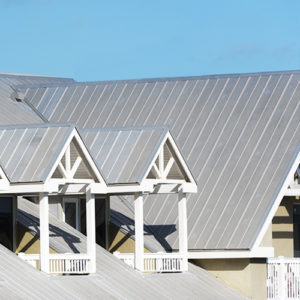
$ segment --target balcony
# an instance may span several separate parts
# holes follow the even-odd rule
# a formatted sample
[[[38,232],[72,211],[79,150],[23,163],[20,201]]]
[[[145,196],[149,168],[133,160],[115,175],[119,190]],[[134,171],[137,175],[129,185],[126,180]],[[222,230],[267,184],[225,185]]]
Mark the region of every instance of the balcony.
[[[142,271],[146,273],[174,273],[187,271],[187,261],[183,255],[178,253],[143,253],[144,261],[144,267]],[[134,269],[135,264],[134,259],[134,253],[124,253],[114,252],[114,255],[128,265]]]
[[[87,274],[91,273],[89,269],[89,264],[91,260],[89,258],[86,254],[70,254],[49,254],[49,274],[62,275],[69,274],[67,275],[76,274]],[[38,269],[40,268],[40,254],[31,254],[19,253],[18,256],[22,259],[27,262],[34,267]]]
[[[267,299],[277,300],[282,299],[300,299],[300,258],[291,258],[279,257],[277,258],[269,258],[267,264]]]

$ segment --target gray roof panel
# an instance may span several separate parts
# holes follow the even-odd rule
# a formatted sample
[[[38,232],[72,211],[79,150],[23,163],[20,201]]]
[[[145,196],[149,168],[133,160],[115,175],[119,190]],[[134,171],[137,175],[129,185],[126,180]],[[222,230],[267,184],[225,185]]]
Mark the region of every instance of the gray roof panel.
[[[169,130],[165,127],[129,127],[121,128],[94,129],[81,129],[80,133],[86,145],[94,159],[101,173],[108,184],[140,183],[155,155],[164,138],[165,138]]]
[[[95,86],[102,91],[98,97],[79,97],[81,102],[88,103],[85,107],[85,111],[77,120],[71,116],[78,116],[77,108],[81,105],[69,99],[70,115],[67,119],[57,117],[57,110],[62,100],[58,100],[49,122],[71,121],[80,127],[95,127],[100,128],[108,125],[119,126],[168,126],[171,132],[197,181],[199,194],[188,196],[189,249],[247,249],[251,248],[269,210],[277,195],[277,189],[259,195],[264,195],[262,200],[256,192],[268,185],[273,169],[271,162],[279,161],[281,151],[295,154],[300,143],[299,129],[296,125],[300,122],[299,105],[299,91],[300,71],[280,72],[205,76],[182,78],[150,79],[137,80],[60,84],[67,91],[76,86]],[[144,204],[149,209],[146,214],[146,222],[150,224],[177,224],[176,204],[170,202],[171,196],[148,196]],[[32,90],[38,90],[43,87],[39,85],[35,87],[18,87],[30,102]],[[286,172],[282,166],[273,178],[274,185],[280,185]],[[171,233],[165,238],[175,249],[177,246],[177,233]],[[289,138],[295,133],[293,143]],[[260,211],[253,218],[253,214],[256,210]],[[280,144],[282,139],[286,140],[286,144]],[[284,149],[279,149],[278,144]]]
[[[2,150],[0,154],[0,165],[11,183],[30,182],[44,182],[63,148],[74,126],[69,124],[52,124],[48,123],[46,124],[10,126],[0,126],[0,147]]]

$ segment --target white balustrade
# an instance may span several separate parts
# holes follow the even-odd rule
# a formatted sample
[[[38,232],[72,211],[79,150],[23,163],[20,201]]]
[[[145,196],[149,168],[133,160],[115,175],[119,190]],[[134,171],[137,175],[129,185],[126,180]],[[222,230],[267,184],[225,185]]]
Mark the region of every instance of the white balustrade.
[[[155,273],[161,273],[166,272],[170,273],[175,272],[182,272],[187,271],[184,267],[184,256],[178,253],[144,253],[144,272]],[[134,253],[124,253],[114,252],[114,255],[127,264],[133,268],[134,268]]]
[[[49,273],[52,274],[88,274],[89,272],[88,266],[89,258],[86,254],[71,254],[65,253],[67,254],[49,254]],[[29,254],[19,253],[19,257],[26,261],[36,268],[40,267],[39,266],[40,256],[39,254]]]
[[[267,299],[272,299],[276,300],[283,299],[300,299],[300,258],[289,258],[280,257],[276,258],[269,258],[267,264]]]

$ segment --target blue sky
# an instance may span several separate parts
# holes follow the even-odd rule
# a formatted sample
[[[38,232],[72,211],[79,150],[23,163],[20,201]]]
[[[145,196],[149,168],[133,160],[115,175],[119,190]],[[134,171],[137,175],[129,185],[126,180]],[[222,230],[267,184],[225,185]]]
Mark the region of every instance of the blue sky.
[[[232,73],[300,69],[300,0],[246,0],[193,1],[161,0],[141,1],[126,0],[121,1],[11,0],[0,0],[0,26],[1,34],[0,45],[1,49],[0,72],[28,73],[70,77],[80,81],[200,75],[211,74]]]

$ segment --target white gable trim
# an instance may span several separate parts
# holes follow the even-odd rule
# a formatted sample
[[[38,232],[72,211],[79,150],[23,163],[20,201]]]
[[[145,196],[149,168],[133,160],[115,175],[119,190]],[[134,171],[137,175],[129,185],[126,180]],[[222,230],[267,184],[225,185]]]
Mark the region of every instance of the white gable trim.
[[[277,196],[275,201],[267,217],[264,222],[263,226],[259,233],[253,246],[252,249],[257,249],[261,243],[262,240],[269,227],[276,212],[284,196],[288,196],[289,194],[288,188],[294,177],[295,172],[297,169],[300,163],[300,152],[299,152],[287,176],[284,182],[280,191]]]
[[[155,154],[153,159],[146,170],[146,171],[141,182],[141,185],[145,184],[146,182],[154,185],[161,184],[181,184],[184,190],[185,188],[187,192],[197,192],[197,186],[195,181],[190,171],[173,138],[169,131],[162,141],[160,146]],[[163,152],[164,146],[168,140],[179,162],[181,168],[182,168],[188,179],[188,181],[184,180],[167,179],[167,176],[172,167],[175,162],[175,160],[172,156],[165,166],[160,163],[163,161]],[[146,178],[150,172],[152,168],[158,177],[162,177],[159,179],[152,179]],[[157,166],[155,162],[158,157],[159,159],[159,166]]]
[[[89,153],[84,144],[76,129],[73,129],[61,151],[51,169],[45,181],[46,182],[53,180],[53,181],[60,182],[65,180],[55,179],[51,179],[51,177],[58,166],[60,170],[62,174],[63,174],[67,177],[75,174],[76,171],[78,166],[81,161],[80,160],[76,160],[72,168],[69,166],[65,169],[61,164],[61,161],[63,157],[67,151],[70,151],[70,145],[73,139],[75,139],[84,155],[92,170],[96,177],[99,182],[99,183],[96,184],[106,187],[106,184],[103,178]],[[74,180],[74,183],[83,182],[85,181],[83,180]],[[67,169],[70,170],[71,174],[64,174],[66,170]],[[91,180],[87,180],[87,182],[91,182]],[[70,162],[66,162],[67,165]]]
[[[7,190],[9,186],[9,181],[6,175],[1,167],[0,168],[0,190]]]

